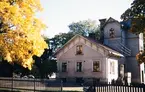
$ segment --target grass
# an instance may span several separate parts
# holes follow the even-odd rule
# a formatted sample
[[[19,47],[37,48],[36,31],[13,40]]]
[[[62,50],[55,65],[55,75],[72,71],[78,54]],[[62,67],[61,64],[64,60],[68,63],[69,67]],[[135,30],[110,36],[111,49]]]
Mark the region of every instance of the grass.
[[[1,88],[0,87],[0,92],[33,92],[33,90],[24,90],[14,89],[14,91],[11,90],[13,89]],[[69,90],[61,91],[57,91],[53,90],[55,91],[51,91],[45,90],[47,91],[35,91],[38,92],[83,92],[81,91],[77,91]]]
[[[83,92],[81,91],[39,91],[42,92]],[[28,91],[14,91],[4,90],[0,90],[0,92],[30,92]]]
[[[19,88],[14,88],[13,91],[12,90],[11,88],[0,88],[0,92],[29,92],[33,92],[35,90],[33,89],[28,90],[30,89],[21,88],[23,87]],[[39,91],[36,90],[36,92],[61,92],[60,90],[62,89],[55,87],[49,87],[51,88],[41,89],[43,90],[39,89]],[[78,92],[82,92],[82,88],[66,87],[64,87],[62,92]]]

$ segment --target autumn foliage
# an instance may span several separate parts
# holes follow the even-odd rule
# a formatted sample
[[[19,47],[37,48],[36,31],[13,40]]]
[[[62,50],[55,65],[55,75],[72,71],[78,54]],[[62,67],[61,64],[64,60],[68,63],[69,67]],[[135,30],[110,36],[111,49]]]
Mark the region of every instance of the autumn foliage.
[[[145,52],[144,51],[140,51],[136,56],[136,60],[137,59],[139,64],[144,63],[145,63]]]
[[[131,7],[126,10],[121,16],[121,20],[122,19],[126,21],[127,20],[131,20],[131,26],[129,30],[130,31],[133,33],[137,34],[144,33],[145,35],[145,0],[133,0],[132,4],[131,2]],[[139,64],[144,63],[145,63],[145,51],[140,51],[136,56],[136,58]],[[144,41],[145,43],[145,39],[144,37]]]
[[[40,31],[45,28],[45,26],[40,20],[35,17],[35,13],[38,11],[41,11],[42,9],[40,5],[40,1],[38,0],[0,0],[0,56],[3,57],[4,60],[6,60],[11,63],[15,63],[14,62],[19,64],[26,68],[31,69],[33,62],[32,56],[37,55],[37,56],[41,56],[43,53],[45,48],[47,48],[47,45],[44,40],[43,37],[41,37]]]

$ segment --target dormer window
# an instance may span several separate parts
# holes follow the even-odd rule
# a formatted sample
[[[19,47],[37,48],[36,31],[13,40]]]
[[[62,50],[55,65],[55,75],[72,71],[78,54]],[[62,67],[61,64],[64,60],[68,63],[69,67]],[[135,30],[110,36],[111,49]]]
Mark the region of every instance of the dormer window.
[[[76,55],[82,55],[83,54],[83,50],[82,45],[77,45],[76,48]]]
[[[110,31],[109,36],[110,34],[110,38],[114,38],[115,37],[114,30],[112,27],[109,31]]]

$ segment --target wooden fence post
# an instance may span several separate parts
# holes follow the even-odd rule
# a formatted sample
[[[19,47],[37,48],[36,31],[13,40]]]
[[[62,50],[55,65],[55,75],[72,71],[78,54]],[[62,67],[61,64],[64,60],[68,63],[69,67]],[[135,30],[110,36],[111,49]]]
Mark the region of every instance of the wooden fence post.
[[[96,92],[96,82],[94,78],[93,81],[93,92]]]
[[[63,91],[63,81],[61,79],[61,92]]]
[[[35,77],[34,79],[34,92],[35,92]]]
[[[13,80],[13,75],[11,80],[10,78],[11,82],[12,80],[12,86],[11,84],[12,88],[12,92],[13,92],[13,83],[14,85]]]

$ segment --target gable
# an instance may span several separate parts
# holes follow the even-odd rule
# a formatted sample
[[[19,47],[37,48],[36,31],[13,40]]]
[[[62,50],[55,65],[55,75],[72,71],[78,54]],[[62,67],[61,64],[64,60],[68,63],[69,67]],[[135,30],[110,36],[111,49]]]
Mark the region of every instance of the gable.
[[[112,23],[107,23],[105,27],[104,28],[104,38],[110,38],[110,30],[113,29],[114,31],[114,36],[117,37],[121,37],[121,27],[119,23],[115,22],[110,22]]]
[[[106,53],[104,49],[100,47],[98,47],[94,44],[93,44],[88,41],[86,41],[82,38],[78,39],[79,38],[75,39],[72,43],[74,43],[69,45],[71,48],[69,48],[66,52],[66,49],[64,49],[64,53],[60,54],[60,56],[58,58],[62,60],[65,59],[71,59],[76,60],[74,59],[79,60],[83,59],[88,58],[86,59],[93,58],[98,58],[96,57],[100,58],[106,55],[104,54]],[[81,46],[80,45],[82,46],[82,54],[77,54],[77,46]]]
[[[57,59],[61,57],[63,54],[68,52],[68,51],[79,43],[84,44],[84,45],[89,47],[93,49],[95,51],[96,51],[104,56],[106,56],[110,53],[113,53],[122,57],[123,55],[116,51],[102,44],[98,43],[93,40],[87,39],[87,38],[80,35],[77,35],[75,36],[68,42],[60,49],[55,53],[55,55]],[[72,50],[75,51],[75,50],[76,49]]]
[[[116,20],[111,17],[106,21],[107,20],[105,20],[101,28],[105,29],[103,28],[109,23],[116,23],[120,25],[120,23]]]
[[[114,22],[119,22],[111,17],[107,20],[107,23]]]
[[[72,54],[69,54],[73,52],[75,55],[76,53],[75,54],[76,48],[76,46],[79,45],[79,44],[84,46],[83,49],[87,52],[96,54],[96,52],[103,56],[107,56],[109,54],[107,53],[112,53],[113,52],[117,54],[118,55],[122,56],[123,55],[117,52],[118,51],[112,50],[112,49],[100,44],[95,42],[96,41],[91,40],[79,35],[77,35],[74,37],[67,43],[58,51],[57,51],[55,55],[57,58],[58,59],[59,58],[66,53],[68,53],[64,56],[67,57],[67,55],[71,55],[72,57]],[[86,53],[86,56],[89,56],[90,54],[87,55]],[[67,51],[72,51],[70,53]]]

